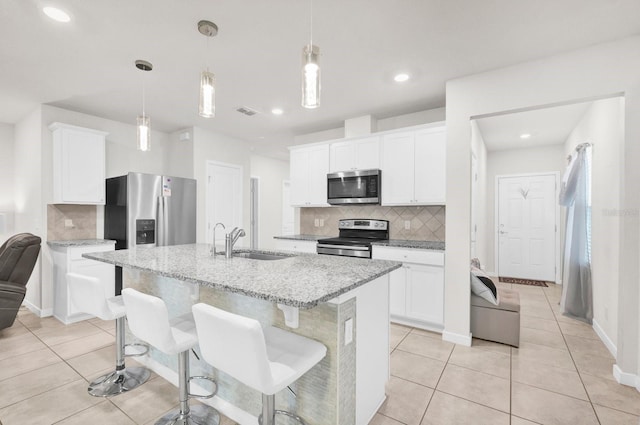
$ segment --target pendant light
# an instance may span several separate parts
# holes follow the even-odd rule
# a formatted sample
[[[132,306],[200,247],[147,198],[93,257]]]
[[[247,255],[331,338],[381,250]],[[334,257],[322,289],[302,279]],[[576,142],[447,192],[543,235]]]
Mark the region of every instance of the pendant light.
[[[320,82],[319,53],[319,47],[313,44],[313,4],[311,0],[310,27],[310,43],[303,48],[302,59],[303,64],[302,69],[302,106],[309,109],[317,108],[320,104],[320,94],[321,86]]]
[[[215,116],[215,75],[209,71],[208,65],[206,70],[201,72],[200,84],[199,115],[206,118],[210,118]],[[208,20],[202,20],[198,22],[198,31],[209,38],[218,34],[218,26]]]
[[[137,117],[137,148],[141,151],[149,151],[151,147],[150,144],[150,120],[145,111],[145,89],[144,78],[143,76],[142,91],[142,115]],[[135,65],[139,70],[147,72],[152,70],[153,66],[150,62],[143,60],[136,60]]]

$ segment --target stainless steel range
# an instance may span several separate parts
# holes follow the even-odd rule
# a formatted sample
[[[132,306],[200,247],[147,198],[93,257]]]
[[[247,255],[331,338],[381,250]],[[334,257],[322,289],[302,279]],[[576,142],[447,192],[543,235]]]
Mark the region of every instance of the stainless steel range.
[[[317,254],[324,254],[367,258],[371,258],[372,248],[372,242],[386,240],[389,238],[388,224],[388,220],[356,219],[344,219],[339,221],[339,237],[335,238],[319,239],[317,245]]]

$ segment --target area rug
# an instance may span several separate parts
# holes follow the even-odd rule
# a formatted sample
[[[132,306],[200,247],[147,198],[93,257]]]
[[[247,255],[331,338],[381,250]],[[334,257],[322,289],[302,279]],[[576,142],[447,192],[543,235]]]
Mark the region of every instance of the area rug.
[[[500,282],[517,284],[528,285],[533,286],[548,287],[547,283],[544,281],[526,279],[506,277],[499,277]]]

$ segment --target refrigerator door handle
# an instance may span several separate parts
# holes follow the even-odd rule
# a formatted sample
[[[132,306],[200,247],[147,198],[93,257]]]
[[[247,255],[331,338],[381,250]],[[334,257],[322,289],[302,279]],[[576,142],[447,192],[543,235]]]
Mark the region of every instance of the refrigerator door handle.
[[[157,246],[166,246],[168,243],[168,221],[166,203],[166,198],[162,196],[158,196],[157,221]]]

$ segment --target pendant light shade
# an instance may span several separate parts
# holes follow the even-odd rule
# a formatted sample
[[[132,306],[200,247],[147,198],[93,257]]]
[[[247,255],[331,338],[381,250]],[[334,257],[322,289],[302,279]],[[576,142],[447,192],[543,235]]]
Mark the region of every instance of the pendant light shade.
[[[201,73],[200,88],[199,115],[206,118],[210,118],[215,116],[215,75],[207,70]]]
[[[150,135],[151,131],[150,126],[150,119],[145,112],[145,90],[144,79],[143,77],[142,90],[142,115],[137,116],[137,149],[144,152],[149,151],[151,147],[151,140]],[[147,72],[152,70],[153,66],[150,62],[142,60],[136,60],[135,65],[139,70]]]
[[[137,117],[137,144],[138,150],[143,151],[149,151],[151,146],[150,145],[150,117],[142,115]]]
[[[302,73],[302,106],[309,109],[317,108],[320,104],[320,92],[321,88],[320,81],[320,69],[318,61],[319,55],[319,49],[316,45],[309,44],[304,47],[302,56],[303,60]]]
[[[201,73],[200,84],[199,109],[199,115],[205,118],[210,118],[215,116],[215,77],[213,73],[210,73],[207,66],[207,70]],[[207,45],[209,39],[217,35],[218,31],[217,25],[210,21],[204,20],[198,21],[198,31],[207,37]]]

